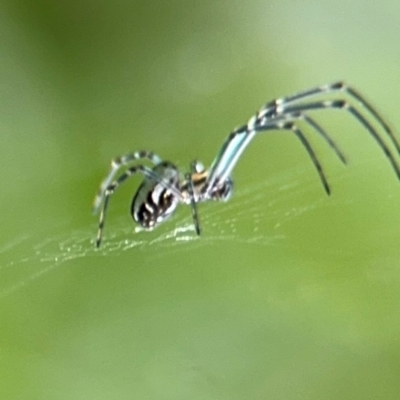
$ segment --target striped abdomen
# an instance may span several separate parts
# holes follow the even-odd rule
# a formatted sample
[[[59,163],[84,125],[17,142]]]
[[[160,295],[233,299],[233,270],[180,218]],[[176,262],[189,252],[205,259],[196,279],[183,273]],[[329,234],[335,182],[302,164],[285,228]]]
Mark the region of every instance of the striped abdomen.
[[[179,199],[169,190],[162,184],[151,179],[145,179],[139,188],[133,199],[131,207],[131,214],[134,220],[143,227],[147,229],[152,229],[165,220],[173,213],[179,203]],[[168,162],[162,162],[153,168],[154,173],[164,182],[177,189],[179,188],[179,173],[176,167],[172,164]]]

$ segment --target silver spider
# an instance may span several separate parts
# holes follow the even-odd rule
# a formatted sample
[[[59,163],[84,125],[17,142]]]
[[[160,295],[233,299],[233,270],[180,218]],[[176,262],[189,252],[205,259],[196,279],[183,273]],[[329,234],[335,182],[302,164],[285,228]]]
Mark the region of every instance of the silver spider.
[[[168,161],[163,161],[160,157],[149,151],[139,151],[112,159],[110,171],[101,184],[93,204],[93,210],[96,214],[101,208],[96,244],[97,248],[101,244],[107,209],[111,195],[115,193],[116,189],[130,177],[140,173],[144,178],[132,201],[131,214],[134,220],[145,229],[153,229],[172,215],[179,203],[190,205],[196,233],[200,236],[200,227],[196,203],[212,200],[228,200],[232,194],[233,184],[231,173],[244,150],[253,138],[260,132],[275,130],[288,131],[296,135],[307,152],[317,171],[327,195],[331,191],[322,166],[310,143],[297,124],[301,120],[322,137],[345,165],[346,159],[329,134],[308,114],[313,111],[332,109],[346,111],[359,122],[374,139],[387,158],[400,180],[400,168],[391,151],[373,124],[378,125],[386,133],[399,154],[400,146],[388,125],[368,101],[354,89],[341,81],[297,93],[293,95],[274,100],[266,104],[244,125],[234,130],[228,137],[217,154],[210,168],[205,169],[199,161],[193,161],[188,172],[182,175],[174,164]],[[155,165],[151,168],[141,164],[130,165],[136,161],[146,159]],[[321,99],[323,95],[335,94],[340,97],[327,100]],[[121,168],[126,169],[114,180]],[[357,107],[351,102],[358,103]]]

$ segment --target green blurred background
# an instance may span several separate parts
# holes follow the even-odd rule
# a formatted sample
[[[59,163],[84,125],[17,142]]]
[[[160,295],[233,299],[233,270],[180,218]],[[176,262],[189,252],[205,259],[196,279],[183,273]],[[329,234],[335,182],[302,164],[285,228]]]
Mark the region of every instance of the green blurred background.
[[[309,135],[324,165],[334,193],[328,199],[308,157],[296,138],[284,132],[257,137],[235,168],[235,194],[229,204],[209,203],[199,206],[203,237],[194,237],[189,208],[182,205],[174,218],[151,233],[137,232],[127,210],[140,178],[133,179],[112,198],[102,250],[92,249],[98,220],[90,214],[90,203],[112,157],[132,150],[149,149],[185,168],[196,158],[209,165],[231,129],[244,123],[267,100],[342,78],[359,88],[378,108],[400,135],[399,95],[400,91],[400,4],[397,0],[369,1],[124,1],[1,0],[0,21],[0,156],[2,173],[0,251],[0,399],[117,399],[184,400],[281,399],[398,399],[400,391],[400,280],[399,255],[400,187],[385,157],[367,133],[349,116],[329,111],[317,115],[351,160],[345,169],[326,145],[310,131]]]

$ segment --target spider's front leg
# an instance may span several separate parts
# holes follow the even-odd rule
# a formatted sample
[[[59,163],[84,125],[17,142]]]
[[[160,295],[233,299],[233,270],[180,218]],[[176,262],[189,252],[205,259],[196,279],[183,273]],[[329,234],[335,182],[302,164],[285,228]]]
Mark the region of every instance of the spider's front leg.
[[[309,111],[314,111],[330,109],[347,111],[352,116],[356,119],[373,138],[381,149],[390,163],[398,178],[400,181],[400,167],[392,153],[378,131],[360,111],[347,101],[343,100],[326,100],[322,101],[310,102],[291,105],[282,105],[282,115],[297,113],[303,113]],[[391,131],[384,130],[389,134],[390,138],[395,139],[392,135]],[[377,119],[378,123],[382,121]],[[380,125],[384,128],[386,126]]]
[[[265,123],[273,122],[291,115],[295,114],[304,116],[306,112],[331,109],[341,110],[346,111],[360,123],[370,134],[375,140],[391,164],[398,178],[400,179],[400,167],[396,161],[391,151],[382,138],[380,134],[369,120],[371,119],[384,130],[387,135],[399,154],[400,154],[400,143],[387,123],[374,107],[357,90],[343,82],[339,81],[332,84],[324,85],[310,89],[288,96],[274,100],[264,105],[258,113],[257,118],[261,126]],[[318,97],[331,94],[336,94],[340,92],[344,94],[353,102],[357,102],[361,107],[361,111],[344,98],[339,98],[331,100],[321,100],[313,101]]]

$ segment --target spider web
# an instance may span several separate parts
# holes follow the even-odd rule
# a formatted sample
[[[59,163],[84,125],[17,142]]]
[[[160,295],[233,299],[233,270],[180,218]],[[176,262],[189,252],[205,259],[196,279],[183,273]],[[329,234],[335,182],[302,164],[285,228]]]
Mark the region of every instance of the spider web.
[[[109,224],[105,239],[100,249],[96,249],[94,245],[96,226],[95,222],[85,229],[76,230],[66,234],[64,228],[61,234],[50,232],[47,237],[40,238],[27,234],[17,237],[0,247],[0,300],[18,291],[51,271],[57,269],[74,260],[91,257],[117,256],[126,251],[161,248],[162,252],[148,252],[150,257],[159,257],[179,251],[184,246],[189,246],[191,250],[224,241],[252,244],[262,246],[273,246],[282,244],[285,238],[280,229],[285,223],[317,208],[327,206],[327,197],[319,186],[318,178],[306,168],[280,173],[261,182],[251,184],[236,190],[233,197],[229,202],[221,204],[212,203],[201,205],[200,212],[201,224],[206,233],[197,237],[188,208],[181,206],[177,216],[152,232],[143,232],[141,228],[135,227],[126,215],[116,218]],[[312,190],[320,192],[310,204],[296,200],[303,194]],[[329,174],[337,183],[341,176]],[[296,207],[286,208],[285,203],[291,204],[295,203]]]

